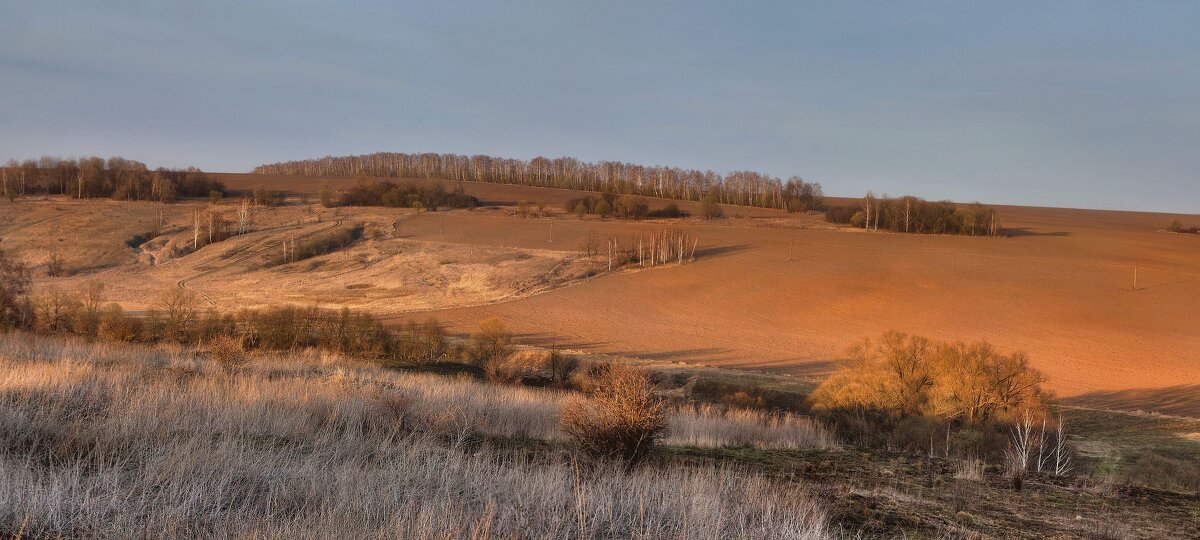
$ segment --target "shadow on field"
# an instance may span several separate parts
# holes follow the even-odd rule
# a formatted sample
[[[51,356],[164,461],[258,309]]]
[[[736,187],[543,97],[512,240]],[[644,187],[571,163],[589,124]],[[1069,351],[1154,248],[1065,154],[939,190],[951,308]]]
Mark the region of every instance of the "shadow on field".
[[[1061,401],[1066,404],[1091,408],[1150,411],[1165,414],[1200,418],[1200,384],[1168,387],[1105,391],[1097,391],[1066,398]]]
[[[1000,232],[1001,236],[1012,238],[1031,237],[1066,237],[1072,234],[1066,231],[1046,232],[1037,232],[1028,228],[1002,228]]]
[[[694,255],[697,259],[704,258],[717,257],[742,252],[749,249],[751,245],[745,244],[736,244],[738,245],[718,246],[697,248]]]
[[[601,341],[587,341],[579,340],[571,336],[566,336],[550,332],[530,332],[526,333],[514,333],[513,337],[516,342],[527,345],[549,348],[587,350],[597,348],[609,344],[609,342]]]
[[[646,353],[626,353],[627,355],[642,359],[666,361],[684,361],[701,359],[706,360],[711,360],[713,355],[728,353],[732,349],[720,348],[694,348],[692,349],[684,349]]]
[[[794,376],[816,379],[824,379],[837,370],[841,365],[841,361],[836,359],[824,360],[783,359],[774,361],[762,361],[754,363],[738,364],[741,368],[784,373]]]

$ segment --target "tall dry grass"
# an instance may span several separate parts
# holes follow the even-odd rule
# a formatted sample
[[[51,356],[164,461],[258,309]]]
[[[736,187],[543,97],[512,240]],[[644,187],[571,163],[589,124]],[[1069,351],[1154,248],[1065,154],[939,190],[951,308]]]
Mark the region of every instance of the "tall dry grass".
[[[116,347],[8,333],[0,336],[0,536],[173,537],[632,538],[821,538],[826,531],[826,515],[794,485],[779,484],[740,470],[670,466],[642,468],[627,474],[617,469],[576,469],[566,454],[454,444],[469,433],[558,438],[556,411],[566,395],[424,375],[401,374],[313,353],[299,359],[257,358],[242,369],[229,369],[185,348]]]

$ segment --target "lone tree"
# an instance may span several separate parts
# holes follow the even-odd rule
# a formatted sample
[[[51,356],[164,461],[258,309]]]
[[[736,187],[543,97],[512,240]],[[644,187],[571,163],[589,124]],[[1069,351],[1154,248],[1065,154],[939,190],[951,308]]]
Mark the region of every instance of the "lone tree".
[[[712,193],[705,195],[701,202],[701,216],[705,219],[715,219],[723,216],[723,211],[714,194]]]
[[[320,204],[326,208],[330,208],[336,206],[336,202],[334,200],[332,190],[327,179],[322,184],[319,195]]]
[[[574,400],[564,407],[561,418],[561,429],[576,442],[581,451],[593,457],[623,461],[628,469],[632,469],[645,457],[666,431],[667,410],[664,402],[656,395],[649,375],[643,370],[624,364],[610,364],[602,367],[586,389],[587,397]]]

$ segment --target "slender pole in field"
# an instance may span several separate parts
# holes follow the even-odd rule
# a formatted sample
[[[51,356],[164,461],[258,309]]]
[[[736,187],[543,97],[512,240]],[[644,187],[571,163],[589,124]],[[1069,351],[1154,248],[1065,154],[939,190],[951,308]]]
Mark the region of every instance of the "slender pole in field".
[[[550,222],[549,227],[549,242],[553,244],[553,222]]]
[[[1137,267],[1135,264],[1134,269],[1133,278],[1133,290],[1136,291],[1138,290],[1137,281]]]

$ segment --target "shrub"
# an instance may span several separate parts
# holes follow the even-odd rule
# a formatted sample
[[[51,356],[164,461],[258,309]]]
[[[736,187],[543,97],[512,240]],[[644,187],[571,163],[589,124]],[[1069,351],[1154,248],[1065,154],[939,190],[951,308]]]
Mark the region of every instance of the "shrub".
[[[595,205],[593,209],[593,213],[597,214],[603,217],[606,217],[613,213],[613,208],[607,200],[601,199]]]
[[[275,191],[267,190],[264,186],[260,185],[257,189],[255,189],[252,196],[254,204],[263,206],[274,207],[281,206],[284,202],[285,196],[282,191]]]
[[[137,340],[142,332],[140,319],[127,316],[118,304],[112,302],[101,314],[96,337],[103,340],[121,342],[133,342]]]
[[[333,198],[333,194],[327,179],[322,184],[319,194],[319,200],[321,205],[326,208],[334,207],[336,203]]]
[[[1125,468],[1123,472],[1124,479],[1128,482],[1149,487],[1179,492],[1200,492],[1200,465],[1192,461],[1188,461],[1161,455],[1152,451],[1144,451],[1135,458],[1133,463]]]
[[[502,322],[496,318],[489,318],[480,323],[479,331],[471,336],[471,343],[469,351],[471,360],[486,371],[490,379],[498,380],[503,378],[503,363],[513,351],[512,342],[512,337]]]
[[[851,224],[852,219],[858,210],[857,207],[849,206],[834,206],[827,209],[825,213],[825,221],[829,223],[842,224]]]
[[[622,364],[609,364],[601,369],[587,389],[588,397],[572,400],[562,409],[561,430],[572,438],[584,453],[593,457],[622,460],[630,469],[643,459],[665,432],[667,425],[666,409],[662,400],[655,394],[653,385],[647,373],[637,368]]]
[[[62,277],[67,275],[64,259],[57,251],[51,253],[47,262],[47,275],[50,277]]]
[[[161,329],[156,329],[156,334],[160,334],[162,339],[183,342],[188,342],[198,313],[196,293],[182,288],[174,288],[163,294],[155,306],[157,312],[161,314]]]
[[[220,312],[215,309],[210,308],[198,317],[195,330],[195,337],[198,342],[205,342],[221,336],[234,336],[237,332],[237,325],[233,316],[229,314]]]
[[[578,360],[573,356],[568,356],[563,354],[556,350],[552,350],[547,356],[544,362],[545,369],[551,382],[560,386],[566,386],[577,369],[579,365]]]
[[[0,330],[15,327],[21,319],[22,306],[27,301],[26,296],[30,282],[30,274],[28,266],[24,263],[10,258],[4,251],[0,249]]]
[[[439,322],[434,319],[430,319],[424,323],[408,322],[398,333],[393,344],[392,359],[411,364],[421,364],[433,362],[445,357],[448,351],[448,344],[445,331]]]
[[[723,216],[723,210],[716,198],[713,194],[707,194],[701,201],[701,216],[705,219],[716,219]]]
[[[206,348],[207,352],[210,358],[226,370],[232,370],[242,367],[247,361],[246,353],[242,338],[225,335],[220,335],[208,340]]]
[[[677,218],[686,217],[688,213],[681,211],[677,204],[673,202],[666,205],[663,209],[651,211],[647,215],[647,217],[656,218]]]
[[[56,287],[53,287],[43,291],[33,299],[33,305],[35,312],[37,330],[45,332],[69,332],[73,330],[72,322],[76,317],[80,304],[73,296]]]

